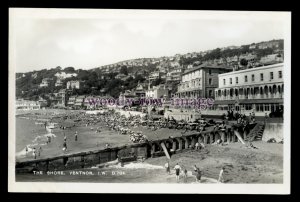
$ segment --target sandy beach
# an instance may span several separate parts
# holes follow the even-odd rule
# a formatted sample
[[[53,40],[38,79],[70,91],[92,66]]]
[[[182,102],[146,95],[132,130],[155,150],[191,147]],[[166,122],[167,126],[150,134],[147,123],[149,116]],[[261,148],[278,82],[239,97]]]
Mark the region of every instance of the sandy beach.
[[[197,150],[191,150],[171,156],[170,164],[171,168],[178,164],[189,171],[189,176],[186,182],[181,179],[180,183],[191,183],[195,183],[195,176],[192,172],[194,164],[203,171],[203,183],[211,183],[217,179],[221,168],[225,167],[224,177],[225,183],[283,183],[283,144],[273,143],[268,143],[261,141],[254,141],[253,143],[257,149],[249,148],[239,142],[231,143],[225,146],[211,145],[206,145],[205,149]],[[42,146],[42,153],[36,159],[57,156],[65,153],[62,149],[64,134],[67,139],[68,149],[67,153],[89,150],[98,148],[100,149],[105,148],[105,144],[109,143],[113,147],[128,144],[133,144],[130,140],[128,135],[122,135],[106,126],[103,122],[92,123],[87,126],[80,121],[78,122],[72,122],[72,126],[64,130],[58,127],[51,132],[55,135],[51,138],[51,143],[47,144],[41,140],[37,146]],[[84,171],[92,170],[94,172],[119,172],[124,171],[125,175],[109,175],[85,176],[79,176],[67,175],[63,176],[45,175],[43,177],[30,174],[17,174],[17,181],[65,181],[70,182],[74,181],[87,182],[125,182],[138,183],[142,182],[147,183],[176,183],[174,174],[167,175],[163,166],[167,161],[166,156],[154,158],[147,158],[141,167],[134,166],[130,169],[126,168],[112,166],[104,168],[85,168]],[[63,111],[44,111],[26,114],[21,116],[27,117],[26,121],[35,127],[30,129],[36,132],[25,134],[24,129],[22,133],[17,135],[17,139],[20,135],[30,135],[31,139],[46,133],[45,129],[42,126],[33,124],[39,119],[47,118],[58,123],[58,125],[65,123],[59,116]],[[140,131],[147,136],[149,140],[160,139],[166,138],[170,136],[181,136],[183,130],[179,130],[164,128],[159,129],[153,132],[146,127],[141,126],[137,127],[129,127],[134,131]],[[85,112],[80,111],[69,111],[66,116],[70,116],[68,122],[73,121]],[[17,159],[27,160],[33,159],[32,155],[17,155]],[[78,131],[78,140],[75,141],[75,132]],[[96,128],[100,129],[101,133],[96,133]],[[158,166],[154,169],[150,168],[152,166]],[[85,115],[84,117],[90,117]],[[23,138],[24,140],[29,138]]]

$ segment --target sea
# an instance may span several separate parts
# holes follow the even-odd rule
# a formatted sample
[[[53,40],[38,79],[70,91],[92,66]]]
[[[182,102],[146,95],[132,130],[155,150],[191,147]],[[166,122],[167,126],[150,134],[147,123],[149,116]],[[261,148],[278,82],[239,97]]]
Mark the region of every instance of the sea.
[[[25,149],[27,145],[28,149],[28,153],[29,152],[31,151],[33,147],[38,147],[46,144],[47,139],[47,135],[49,135],[49,131],[46,131],[45,126],[42,124],[36,124],[37,122],[38,121],[29,119],[25,118],[22,118],[16,117],[16,155],[17,157],[21,157],[25,155],[26,154]]]

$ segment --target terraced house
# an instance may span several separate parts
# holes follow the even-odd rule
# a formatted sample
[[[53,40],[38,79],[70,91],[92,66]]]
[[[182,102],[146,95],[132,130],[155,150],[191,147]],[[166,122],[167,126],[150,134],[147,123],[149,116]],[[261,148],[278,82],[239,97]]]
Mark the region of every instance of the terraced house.
[[[180,85],[179,83],[177,94],[176,92],[175,97],[180,98],[214,98],[214,92],[215,88],[218,88],[218,75],[222,73],[226,73],[227,72],[232,71],[232,68],[226,66],[220,65],[215,65],[203,64],[190,69],[187,69],[182,75]]]

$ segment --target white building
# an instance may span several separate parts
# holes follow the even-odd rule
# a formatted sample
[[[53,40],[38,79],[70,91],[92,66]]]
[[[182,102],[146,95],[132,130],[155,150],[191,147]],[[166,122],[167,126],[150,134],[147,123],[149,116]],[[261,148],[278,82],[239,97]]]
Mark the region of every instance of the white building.
[[[57,79],[55,85],[55,87],[58,87],[63,85],[63,83],[61,79]]]
[[[48,87],[49,86],[49,82],[50,78],[44,78],[40,84],[39,87]]]
[[[146,98],[151,98],[155,99],[167,97],[169,96],[169,89],[164,86],[160,85],[158,86],[153,86],[150,90],[149,88],[146,92]]]
[[[211,65],[207,64],[203,64],[190,69],[188,69],[182,73],[181,80],[180,84],[178,86],[178,90],[175,96],[179,98],[213,98],[214,96],[214,91],[218,86],[218,74],[219,74],[231,71],[230,67],[225,66]]]
[[[149,76],[149,80],[154,80],[159,78],[160,74],[160,72],[158,71],[154,71],[156,72],[152,72]]]
[[[77,73],[71,73],[59,72],[61,73],[57,72],[55,75],[57,78],[64,79],[74,77],[78,76],[77,75]]]
[[[270,112],[283,107],[283,91],[284,87],[283,80],[283,63],[260,67],[237,71],[221,74],[218,75],[219,83],[219,88],[215,89],[215,108],[222,110],[226,110],[233,109],[240,112],[245,113],[249,112],[254,111],[259,115],[263,115]]]
[[[39,102],[27,100],[17,100],[16,103],[16,110],[36,110],[40,109],[40,105]]]
[[[76,80],[74,81],[68,81],[67,84],[67,89],[71,89],[75,88],[76,89],[80,89],[80,81]]]
[[[283,56],[279,54],[269,54],[271,55],[266,55],[266,56],[261,58],[260,61],[261,63],[265,64],[279,62],[283,62]]]

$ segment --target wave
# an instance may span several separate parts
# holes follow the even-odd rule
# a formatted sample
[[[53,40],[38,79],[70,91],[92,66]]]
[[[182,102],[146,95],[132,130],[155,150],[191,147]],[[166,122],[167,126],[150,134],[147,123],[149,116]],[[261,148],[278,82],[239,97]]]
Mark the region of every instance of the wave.
[[[19,152],[16,153],[16,157],[25,157],[26,155],[26,146],[24,149]],[[34,150],[30,147],[34,146],[31,144],[29,145],[27,145],[28,150],[27,153],[28,154],[32,152]]]

